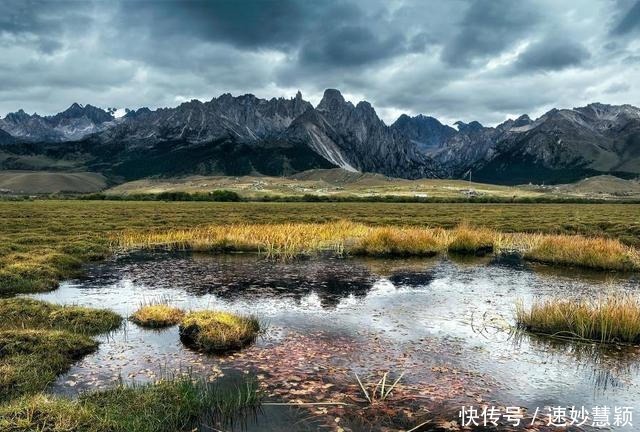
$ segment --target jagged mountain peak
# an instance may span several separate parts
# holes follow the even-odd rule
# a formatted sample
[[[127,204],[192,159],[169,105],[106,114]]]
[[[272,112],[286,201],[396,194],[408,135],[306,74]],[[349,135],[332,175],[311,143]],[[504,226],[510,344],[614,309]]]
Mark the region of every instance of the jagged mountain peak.
[[[353,104],[346,101],[340,91],[336,89],[326,89],[320,102],[315,109],[322,111],[335,111],[344,109],[346,107],[353,108]]]
[[[24,121],[29,119],[33,116],[27,113],[21,108],[17,110],[19,111],[8,113],[5,117],[5,119],[13,122]],[[33,117],[34,117],[38,116],[34,112]]]
[[[514,126],[518,127],[519,126],[523,126],[532,123],[532,121],[530,117],[526,114],[524,114],[520,116],[514,121]]]

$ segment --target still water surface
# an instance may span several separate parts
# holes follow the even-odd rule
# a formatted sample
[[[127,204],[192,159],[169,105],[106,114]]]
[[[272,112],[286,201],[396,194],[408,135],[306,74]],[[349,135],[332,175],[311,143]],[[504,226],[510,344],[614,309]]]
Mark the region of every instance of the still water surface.
[[[277,368],[286,376],[285,366],[308,376],[353,371],[364,376],[371,371],[405,371],[405,382],[418,386],[437,380],[438,370],[464,374],[465,387],[446,396],[462,403],[472,403],[476,391],[485,391],[484,398],[498,404],[530,408],[550,406],[631,406],[640,423],[640,349],[605,349],[589,344],[571,344],[509,332],[517,300],[528,304],[536,297],[580,298],[597,296],[602,293],[639,290],[638,276],[582,272],[526,265],[515,259],[429,260],[319,259],[276,263],[250,255],[132,254],[91,266],[86,277],[64,282],[57,291],[32,296],[57,303],[109,308],[127,317],[144,302],[162,299],[188,310],[212,308],[254,314],[269,324],[267,333],[251,349],[257,356],[250,364],[267,373]],[[79,362],[53,385],[52,392],[68,394],[111,385],[120,379],[142,381],[152,380],[164,371],[189,369],[212,378],[227,369],[244,369],[232,360],[198,354],[181,346],[176,327],[163,331],[147,331],[129,323],[111,335],[100,337],[100,350]],[[257,430],[277,430],[298,414],[268,407]],[[323,362],[313,358],[323,354]]]

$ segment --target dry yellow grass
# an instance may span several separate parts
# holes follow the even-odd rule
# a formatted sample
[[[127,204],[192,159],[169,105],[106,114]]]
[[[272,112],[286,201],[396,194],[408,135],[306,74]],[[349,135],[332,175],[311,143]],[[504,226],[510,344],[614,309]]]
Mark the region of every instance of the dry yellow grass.
[[[450,231],[450,240],[447,246],[448,251],[456,253],[469,254],[485,254],[494,251],[497,235],[496,231],[485,228],[478,228],[465,225],[461,225]]]
[[[255,317],[238,315],[226,312],[216,311],[199,311],[187,314],[182,320],[179,328],[180,338],[186,345],[203,352],[221,352],[239,349],[255,340],[260,330],[260,323]]]
[[[519,327],[532,332],[556,336],[574,338],[594,340],[604,342],[640,343],[640,299],[636,296],[629,294],[616,296],[606,296],[593,300],[586,300],[578,301],[571,299],[536,301],[528,310],[520,302],[516,308],[516,320]]]
[[[140,307],[130,318],[131,321],[143,327],[158,328],[169,327],[178,324],[184,316],[184,312],[180,309],[166,304],[148,304]]]
[[[637,249],[627,246],[614,239],[596,238],[562,235],[539,236],[539,240],[524,255],[526,259],[554,264],[569,265],[601,269],[618,270],[637,270],[640,266],[640,255]]]
[[[346,249],[350,253],[358,255],[381,256],[432,256],[444,250],[446,243],[446,231],[441,229],[396,228],[386,228],[372,228],[367,231],[365,235],[354,241],[352,245]]]
[[[239,224],[208,226],[184,230],[170,230],[158,232],[125,232],[114,238],[114,246],[125,249],[172,249],[204,251],[249,251],[262,253],[269,257],[291,258],[327,250],[340,253],[380,256],[426,256],[447,251],[468,254],[500,253],[506,251],[514,251],[522,254],[525,259],[553,264],[570,265],[609,270],[640,270],[640,255],[637,249],[622,244],[619,240],[592,237],[519,233],[502,233],[486,228],[477,228],[465,225],[449,230],[438,228],[376,227],[348,222],[333,222],[324,224],[310,223],[280,224]]]

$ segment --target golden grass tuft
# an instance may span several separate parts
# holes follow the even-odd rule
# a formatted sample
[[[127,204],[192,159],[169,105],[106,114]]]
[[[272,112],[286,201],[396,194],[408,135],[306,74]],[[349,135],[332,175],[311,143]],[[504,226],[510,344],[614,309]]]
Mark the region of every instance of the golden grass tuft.
[[[142,305],[135,313],[131,315],[130,320],[139,326],[150,328],[161,328],[173,326],[179,323],[185,315],[181,309],[162,303],[157,303],[151,304]]]
[[[615,296],[604,296],[594,300],[584,300],[578,301],[571,299],[536,301],[529,309],[525,308],[520,302],[516,306],[516,320],[518,327],[531,332],[562,337],[592,340],[611,343],[640,343],[640,298],[634,295],[628,294]]]
[[[572,265],[597,269],[616,270],[635,270],[640,269],[640,255],[636,249],[625,245],[614,239],[561,235],[549,235],[540,237],[536,245],[523,254],[529,260],[553,264]]]
[[[450,239],[447,248],[449,252],[468,254],[482,255],[490,253],[494,250],[494,246],[497,234],[495,231],[486,228],[472,227],[465,225],[461,225],[449,232]]]
[[[443,236],[444,230],[439,229],[435,230],[428,229],[408,228],[371,228],[362,238],[358,239],[352,247],[348,248],[348,252],[355,255],[382,256],[433,256],[445,249],[445,237]]]
[[[240,349],[254,341],[261,329],[260,324],[256,317],[237,315],[232,313],[219,311],[199,311],[188,313],[182,320],[179,327],[180,337],[184,344],[196,350],[211,353],[218,353]]]

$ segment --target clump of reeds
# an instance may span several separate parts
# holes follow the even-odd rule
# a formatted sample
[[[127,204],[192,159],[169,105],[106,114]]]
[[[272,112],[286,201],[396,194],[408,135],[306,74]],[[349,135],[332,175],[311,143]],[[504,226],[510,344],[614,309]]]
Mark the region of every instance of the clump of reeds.
[[[349,253],[358,255],[381,256],[433,256],[446,249],[445,239],[442,234],[444,230],[425,229],[413,228],[386,228],[373,228],[367,232],[364,236],[357,240],[353,246],[348,249]]]
[[[475,227],[471,227],[467,225],[462,225],[448,232],[450,238],[447,249],[450,252],[465,254],[482,255],[493,252],[497,234],[495,231],[485,228]]]
[[[640,343],[640,300],[637,296],[630,294],[608,295],[593,300],[553,299],[535,302],[530,308],[526,308],[519,302],[516,308],[516,321],[519,328],[536,333],[563,337],[593,340],[601,342]]]
[[[222,311],[200,311],[188,313],[180,322],[179,331],[180,337],[184,344],[199,351],[212,353],[230,351],[239,349],[249,344],[255,340],[261,329],[259,320],[252,316],[244,316]]]
[[[135,323],[143,327],[154,328],[161,328],[173,326],[179,323],[184,316],[184,312],[179,308],[171,306],[165,301],[159,301],[157,302],[151,302],[146,304],[142,304],[140,308],[135,313],[131,315],[130,320]]]
[[[640,255],[636,249],[625,245],[615,239],[562,235],[547,235],[540,237],[537,243],[529,250],[525,252],[524,257],[530,260],[553,264],[570,265],[599,269],[616,270],[635,270],[640,269]]]

